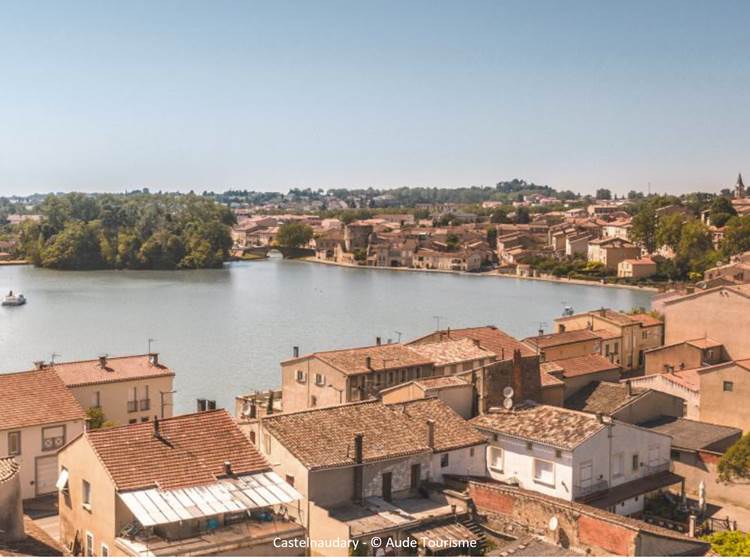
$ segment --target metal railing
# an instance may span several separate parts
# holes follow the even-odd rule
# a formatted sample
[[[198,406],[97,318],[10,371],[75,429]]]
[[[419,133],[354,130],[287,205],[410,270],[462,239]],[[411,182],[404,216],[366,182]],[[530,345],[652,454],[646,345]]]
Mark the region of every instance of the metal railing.
[[[150,410],[150,404],[151,402],[149,398],[144,398],[146,399],[141,399],[139,402],[139,407],[141,411],[146,411]]]
[[[127,409],[128,413],[137,412],[138,408],[138,401],[134,400],[127,402]]]

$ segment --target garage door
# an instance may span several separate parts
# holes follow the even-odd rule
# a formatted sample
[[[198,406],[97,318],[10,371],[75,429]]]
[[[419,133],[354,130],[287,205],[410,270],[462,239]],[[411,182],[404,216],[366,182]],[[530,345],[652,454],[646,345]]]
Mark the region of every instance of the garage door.
[[[58,474],[57,470],[57,455],[50,455],[52,456],[36,457],[36,478],[35,489],[36,495],[40,495],[53,493],[57,491],[56,486],[56,482]]]

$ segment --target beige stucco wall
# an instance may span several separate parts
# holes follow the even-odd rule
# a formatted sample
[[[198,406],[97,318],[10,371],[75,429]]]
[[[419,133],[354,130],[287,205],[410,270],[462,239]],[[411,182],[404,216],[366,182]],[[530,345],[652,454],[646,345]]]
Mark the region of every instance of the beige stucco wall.
[[[346,376],[338,370],[315,357],[300,359],[290,364],[282,365],[282,407],[284,412],[294,412],[315,406],[320,407],[334,405],[343,402],[347,402],[346,387]],[[295,373],[299,370],[305,372],[305,382],[298,382]],[[316,386],[316,373],[325,376],[324,384]],[[313,406],[313,399],[318,400]]]
[[[69,442],[82,432],[84,424],[82,419],[78,421],[47,424],[43,426],[33,426],[20,429],[21,433],[21,455],[15,457],[19,467],[22,498],[26,500],[37,496],[36,469],[36,458],[56,456],[57,450],[42,451],[42,432],[45,427],[65,426],[65,441]],[[0,457],[9,456],[8,445],[8,433],[20,430],[13,429],[0,432]]]
[[[665,372],[665,366],[673,366],[675,370],[696,368],[701,366],[702,351],[696,347],[684,344],[677,344],[650,350],[644,354],[645,360],[644,374],[648,374]]]
[[[750,400],[750,385],[748,381],[749,371],[735,365],[725,367],[715,366],[710,369],[704,369],[700,377],[700,421],[740,428],[744,432],[750,431],[750,415],[747,410],[747,405]],[[724,381],[733,383],[732,391],[724,391]]]
[[[732,359],[742,359],[750,357],[747,342],[750,338],[750,299],[725,289],[717,289],[713,291],[694,294],[678,301],[667,302],[664,306],[666,329],[665,344],[707,337],[723,344]]]
[[[87,531],[93,534],[96,554],[101,556],[101,545],[106,543],[112,556],[125,554],[115,545],[115,538],[121,528],[133,519],[131,514],[116,496],[114,484],[85,437],[80,437],[59,453],[59,468],[67,468],[69,472],[68,494],[59,493],[60,539],[65,546],[71,547],[77,531],[84,546]],[[91,506],[90,511],[82,505],[83,479],[91,484]]]
[[[568,358],[577,357],[599,352],[600,342],[598,339],[588,340],[559,345],[542,349],[545,361],[551,361]]]
[[[684,413],[684,400],[676,396],[661,392],[653,391],[647,393],[629,405],[614,413],[613,417],[621,421],[636,425],[662,416],[682,417]]]
[[[564,378],[565,387],[564,390],[564,398],[566,399],[574,394],[590,383],[596,381],[608,381],[617,382],[620,378],[620,369],[614,369],[606,371],[572,377]]]
[[[100,405],[107,421],[111,421],[118,425],[126,425],[132,420],[139,422],[146,418],[152,420],[154,416],[166,418],[173,416],[172,395],[167,393],[172,392],[174,376],[162,377],[111,383],[101,383],[68,388],[85,410],[93,406],[95,402],[95,394],[99,392]],[[128,413],[128,402],[131,398],[130,393],[135,387],[139,403],[138,410],[132,413]],[[151,404],[147,410],[141,410],[141,400],[146,398],[147,394]],[[164,393],[164,408],[162,412],[160,391]]]

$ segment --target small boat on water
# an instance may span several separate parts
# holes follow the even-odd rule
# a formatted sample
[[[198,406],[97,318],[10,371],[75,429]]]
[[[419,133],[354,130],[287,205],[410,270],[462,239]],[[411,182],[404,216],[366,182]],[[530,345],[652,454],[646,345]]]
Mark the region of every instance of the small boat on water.
[[[14,295],[12,290],[3,298],[1,305],[4,306],[20,306],[26,304],[26,298],[21,294]]]

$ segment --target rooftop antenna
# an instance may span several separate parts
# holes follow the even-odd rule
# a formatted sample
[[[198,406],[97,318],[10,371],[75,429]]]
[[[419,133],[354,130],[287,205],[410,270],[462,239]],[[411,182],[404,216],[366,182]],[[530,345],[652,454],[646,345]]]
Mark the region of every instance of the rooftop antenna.
[[[57,357],[62,357],[62,355],[54,352],[51,354],[50,365],[54,365],[56,356]]]
[[[440,329],[440,323],[441,319],[445,319],[445,317],[437,315],[436,315],[432,317],[436,320],[436,329],[439,333]]]
[[[401,341],[402,335],[403,333],[400,331],[397,330],[393,332],[398,335],[398,343],[402,342]]]
[[[152,353],[151,352],[152,343],[155,342],[157,342],[157,340],[152,338],[148,338],[148,344],[147,342],[148,348],[148,354]]]

